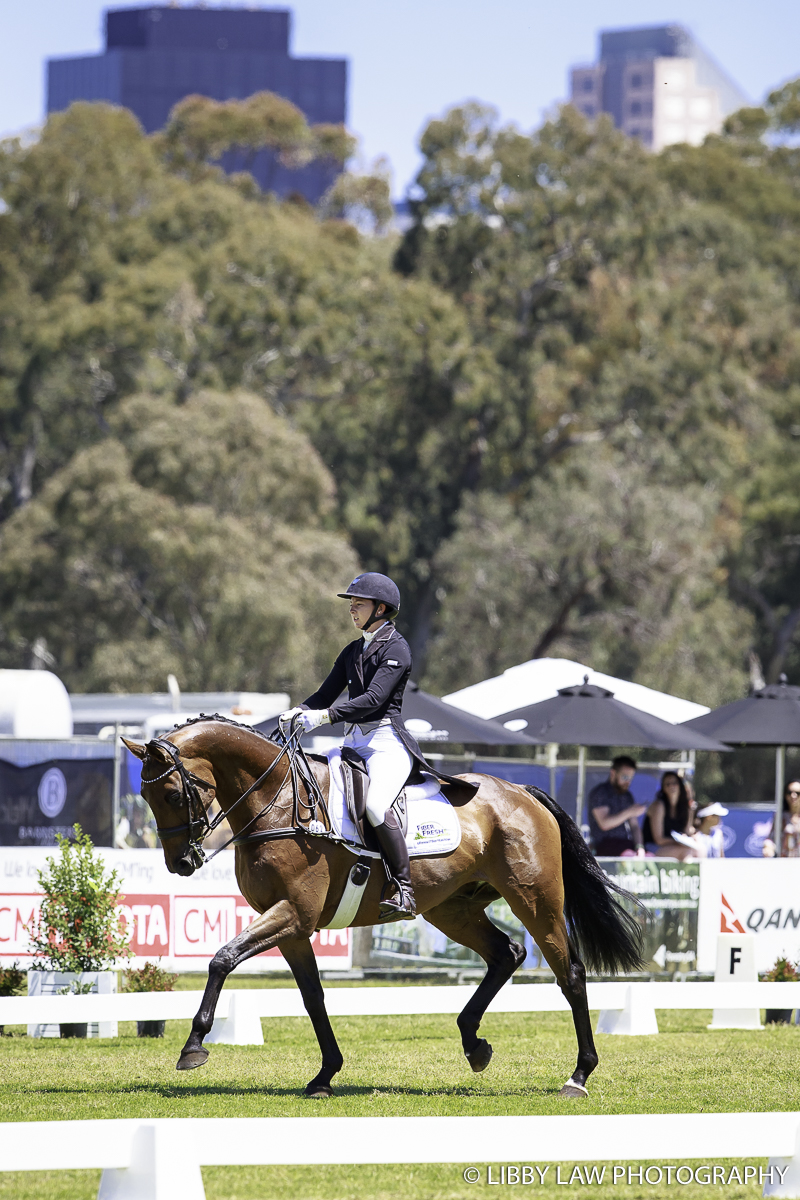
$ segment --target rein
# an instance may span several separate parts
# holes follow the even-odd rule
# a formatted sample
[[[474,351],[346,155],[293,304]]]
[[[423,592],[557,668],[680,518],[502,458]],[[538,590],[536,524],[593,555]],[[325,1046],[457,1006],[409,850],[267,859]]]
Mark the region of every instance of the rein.
[[[162,774],[147,778],[142,775],[142,784],[158,782],[177,772],[181,781],[182,792],[187,808],[187,821],[180,825],[157,829],[160,839],[188,831],[193,864],[197,868],[210,861],[223,850],[231,846],[310,834],[328,836],[331,824],[326,802],[300,743],[302,729],[294,719],[287,737],[279,726],[277,735],[283,743],[276,757],[269,766],[233,803],[227,811],[221,811],[211,820],[197,788],[215,790],[214,786],[188,771],[176,746],[165,739],[157,738],[150,742],[172,759],[172,764]],[[235,808],[260,789],[285,756],[286,771],[274,795],[246,825],[238,835],[234,835],[209,855],[203,849],[203,842]],[[292,788],[292,825],[274,829],[247,832],[271,810],[286,782],[291,778]],[[216,716],[199,718],[207,720],[225,720]],[[302,799],[300,788],[301,783],[308,799]],[[318,807],[324,820],[316,819]]]

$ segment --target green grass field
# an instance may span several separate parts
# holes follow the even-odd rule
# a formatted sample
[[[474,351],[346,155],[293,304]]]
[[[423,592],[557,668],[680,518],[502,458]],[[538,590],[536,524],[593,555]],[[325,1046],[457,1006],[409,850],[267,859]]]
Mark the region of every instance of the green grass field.
[[[16,1030],[0,1039],[0,1119],[4,1121],[134,1117],[443,1115],[684,1112],[786,1110],[800,1107],[797,1067],[800,1027],[769,1027],[760,1032],[706,1030],[710,1012],[663,1012],[658,1013],[660,1036],[647,1038],[597,1037],[601,1062],[591,1081],[589,1101],[569,1104],[555,1094],[574,1066],[575,1042],[569,1016],[557,1013],[488,1015],[482,1029],[494,1046],[495,1057],[484,1075],[472,1075],[463,1057],[452,1016],[337,1018],[334,1025],[346,1060],[332,1101],[308,1101],[301,1093],[318,1068],[318,1052],[309,1023],[303,1019],[264,1021],[264,1048],[213,1047],[207,1066],[186,1075],[173,1069],[190,1023],[169,1022],[164,1040],[136,1039],[134,1025],[122,1025],[119,1039],[102,1041],[29,1039]],[[462,1180],[462,1166],[391,1166],[216,1168],[203,1170],[208,1200],[356,1200],[460,1200],[486,1192],[486,1178],[472,1187]],[[648,1185],[558,1186],[552,1166],[544,1186],[532,1185],[525,1191],[568,1200],[591,1193],[629,1198],[676,1194],[689,1200],[711,1193],[733,1199],[761,1196],[761,1185]],[[0,1174],[0,1200],[55,1200],[96,1196],[99,1172],[32,1173]],[[562,1178],[568,1178],[571,1164],[562,1164]]]

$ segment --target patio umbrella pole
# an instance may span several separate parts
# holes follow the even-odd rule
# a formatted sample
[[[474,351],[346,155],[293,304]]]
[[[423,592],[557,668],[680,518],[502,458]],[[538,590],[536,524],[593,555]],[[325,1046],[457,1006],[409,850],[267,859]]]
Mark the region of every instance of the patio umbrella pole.
[[[583,810],[585,786],[585,778],[586,748],[582,744],[578,749],[578,772],[576,806],[576,823],[584,836],[585,837],[584,827]]]
[[[783,798],[785,783],[785,759],[786,749],[785,745],[781,745],[776,748],[775,789],[775,808],[774,831],[776,850],[776,856],[780,858],[782,851],[782,818]]]

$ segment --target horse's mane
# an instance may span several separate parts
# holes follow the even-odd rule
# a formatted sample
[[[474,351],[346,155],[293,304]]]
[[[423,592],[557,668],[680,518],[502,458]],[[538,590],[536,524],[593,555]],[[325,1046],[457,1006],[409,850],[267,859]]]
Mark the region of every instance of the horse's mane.
[[[279,744],[263,732],[245,724],[219,714],[201,714],[197,717],[191,718],[180,724],[175,724],[166,736],[202,722],[217,722],[241,729],[265,741],[274,748],[279,748]]]

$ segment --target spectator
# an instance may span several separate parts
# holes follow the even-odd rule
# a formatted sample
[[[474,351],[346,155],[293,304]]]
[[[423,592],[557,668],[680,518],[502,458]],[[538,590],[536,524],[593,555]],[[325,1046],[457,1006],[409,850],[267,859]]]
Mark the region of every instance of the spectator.
[[[646,812],[646,806],[633,802],[628,790],[635,774],[637,764],[631,757],[623,755],[615,758],[612,762],[608,780],[594,787],[588,796],[588,804],[592,845],[596,855],[611,856],[636,855],[643,857],[645,853],[642,832],[637,819]]]
[[[695,818],[695,832],[693,840],[697,848],[697,858],[724,858],[724,841],[723,832],[720,822],[720,818],[728,814],[728,810],[718,803],[714,803],[698,809]]]
[[[694,855],[692,848],[675,840],[672,836],[673,831],[686,835],[690,833],[692,825],[692,812],[689,792],[682,778],[674,771],[667,771],[662,776],[659,790],[648,808],[642,829],[646,850],[657,857],[677,859],[681,861]]]
[[[800,781],[794,780],[787,783],[784,793],[783,830],[781,853],[783,857],[800,857]],[[762,851],[763,857],[776,857],[776,832],[773,824],[772,838],[765,839]]]

